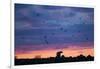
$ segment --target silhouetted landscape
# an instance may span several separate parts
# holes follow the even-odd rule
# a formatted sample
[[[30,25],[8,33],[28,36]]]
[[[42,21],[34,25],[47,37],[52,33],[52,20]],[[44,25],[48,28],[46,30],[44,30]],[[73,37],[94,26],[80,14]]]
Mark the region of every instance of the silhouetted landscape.
[[[17,57],[15,57],[15,65],[25,65],[38,64],[42,64],[55,63],[59,63],[70,62],[74,62],[87,61],[93,61],[94,59],[94,57],[90,55],[86,56],[85,56],[81,54],[80,55],[76,57],[71,57],[73,56],[66,57],[63,55],[60,54],[64,52],[60,51],[59,51],[55,54],[57,55],[54,57],[45,58],[41,58],[41,56],[36,56],[35,58],[31,59],[17,59]]]
[[[48,5],[24,4],[20,4],[16,3],[14,7],[15,7],[14,12],[15,17],[14,20],[14,50],[15,56],[14,61],[15,59],[15,65],[29,65],[40,64],[59,63],[76,62],[89,61],[93,61],[94,59],[94,8],[79,7],[69,6],[58,6]]]

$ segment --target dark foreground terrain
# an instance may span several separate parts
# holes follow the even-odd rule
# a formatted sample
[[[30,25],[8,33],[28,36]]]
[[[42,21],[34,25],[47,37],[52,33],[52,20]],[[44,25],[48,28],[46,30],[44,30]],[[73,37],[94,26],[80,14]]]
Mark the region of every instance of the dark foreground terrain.
[[[94,59],[94,57],[89,55],[87,56],[80,55],[76,57],[70,57],[72,56],[68,57],[60,56],[59,54],[55,57],[44,58],[40,58],[26,59],[19,59],[15,58],[15,65],[25,65],[38,64],[43,64],[54,63],[58,63],[71,62],[75,62],[88,61],[93,61]]]

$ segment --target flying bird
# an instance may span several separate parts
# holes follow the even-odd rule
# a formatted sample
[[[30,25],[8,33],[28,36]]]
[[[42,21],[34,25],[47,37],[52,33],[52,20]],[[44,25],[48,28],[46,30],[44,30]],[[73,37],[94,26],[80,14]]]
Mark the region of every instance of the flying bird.
[[[44,36],[45,43],[48,44],[47,37],[48,36]]]
[[[48,44],[48,42],[49,41],[45,40],[45,43]]]

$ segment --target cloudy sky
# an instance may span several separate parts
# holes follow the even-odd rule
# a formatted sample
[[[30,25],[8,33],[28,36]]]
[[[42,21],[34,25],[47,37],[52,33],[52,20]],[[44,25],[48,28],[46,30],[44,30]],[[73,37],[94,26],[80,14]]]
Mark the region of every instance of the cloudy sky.
[[[87,54],[93,55],[94,36],[94,10],[93,8],[75,7],[57,6],[40,5],[24,4],[15,4],[15,55],[20,58],[31,58],[35,56],[40,55],[44,57],[54,56],[55,52],[59,50],[61,50],[65,52],[64,55],[69,56],[71,55],[72,56],[76,54],[76,55],[80,54],[89,55]],[[45,56],[43,53],[39,53],[42,51],[42,52],[46,52]],[[51,51],[54,54],[50,54]],[[72,53],[70,52],[75,51]],[[68,54],[69,53],[71,54]]]

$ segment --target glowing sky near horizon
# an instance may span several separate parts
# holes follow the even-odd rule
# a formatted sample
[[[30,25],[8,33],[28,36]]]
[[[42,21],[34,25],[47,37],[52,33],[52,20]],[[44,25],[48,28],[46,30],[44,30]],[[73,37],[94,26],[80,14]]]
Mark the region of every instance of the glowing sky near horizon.
[[[94,9],[92,8],[75,7],[57,6],[40,5],[24,4],[23,4],[15,4],[15,56],[17,56],[19,58],[32,58],[38,55],[39,55],[42,57],[48,57],[52,56],[54,57],[57,51],[61,50],[65,56],[76,56],[81,54],[86,55],[90,55],[94,56],[93,52],[94,50]]]

